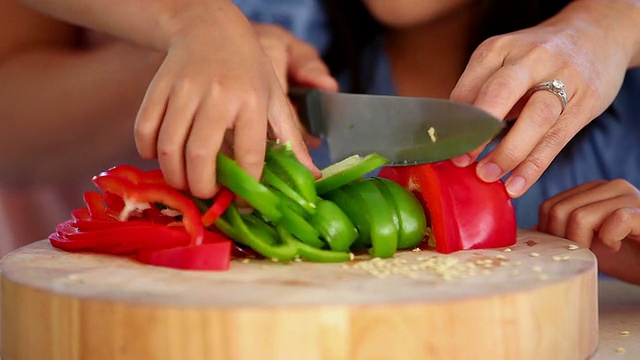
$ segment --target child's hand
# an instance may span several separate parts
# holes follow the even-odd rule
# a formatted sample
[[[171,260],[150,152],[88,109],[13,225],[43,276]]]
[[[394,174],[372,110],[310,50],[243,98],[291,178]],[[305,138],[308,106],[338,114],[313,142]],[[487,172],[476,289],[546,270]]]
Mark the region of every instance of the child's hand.
[[[248,173],[257,179],[261,176],[264,160],[267,137],[289,143],[301,162],[319,176],[319,171],[312,162],[302,137],[299,124],[286,94],[287,78],[308,81],[309,86],[319,79],[319,85],[329,88],[337,86],[313,49],[283,30],[253,26],[240,12],[229,9],[221,18],[200,24],[196,21],[179,32],[171,43],[165,60],[150,85],[136,120],[135,137],[139,153],[145,158],[157,158],[167,182],[176,188],[189,190],[193,195],[204,198],[212,197],[216,191],[216,156],[219,151],[233,152],[233,156]]]
[[[569,239],[591,249],[597,255],[600,271],[623,280],[640,284],[640,191],[625,180],[618,179],[610,181],[595,181],[586,183],[561,193],[545,201],[540,208],[540,222],[538,226],[538,230]]]

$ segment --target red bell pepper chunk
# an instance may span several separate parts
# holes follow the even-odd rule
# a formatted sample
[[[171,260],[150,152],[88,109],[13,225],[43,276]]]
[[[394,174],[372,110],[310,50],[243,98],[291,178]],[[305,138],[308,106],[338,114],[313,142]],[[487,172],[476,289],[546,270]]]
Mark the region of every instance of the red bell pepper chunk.
[[[193,245],[198,245],[202,243],[204,234],[204,226],[201,219],[201,215],[195,203],[185,195],[173,188],[167,185],[152,183],[135,183],[127,178],[113,174],[101,173],[93,178],[94,184],[105,193],[110,193],[115,194],[122,198],[125,205],[119,215],[119,220],[124,221],[128,220],[131,213],[135,211],[141,211],[151,208],[153,203],[160,203],[170,208],[179,212],[182,216],[182,221],[187,231],[191,236]]]
[[[202,216],[202,221],[204,226],[208,227],[214,223],[227,209],[233,200],[235,195],[227,188],[222,188],[215,197],[212,204],[209,208]]]
[[[205,232],[205,243],[196,246],[191,245],[155,250],[145,250],[137,252],[136,256],[136,260],[149,265],[159,266],[190,270],[228,270],[230,264],[232,248],[232,242],[227,238],[220,234],[209,232]]]
[[[449,253],[460,250],[469,249],[492,248],[511,246],[516,242],[517,230],[516,220],[512,202],[506,191],[502,181],[487,183],[478,178],[474,166],[460,168],[447,161],[413,166],[389,167],[382,168],[378,176],[395,181],[416,193],[430,215],[430,222],[436,241],[436,250],[441,253]]]

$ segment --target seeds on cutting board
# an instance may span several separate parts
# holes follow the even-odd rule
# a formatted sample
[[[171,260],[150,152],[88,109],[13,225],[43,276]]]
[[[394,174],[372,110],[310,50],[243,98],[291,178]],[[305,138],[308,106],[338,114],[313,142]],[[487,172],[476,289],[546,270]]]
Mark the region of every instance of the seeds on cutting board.
[[[569,250],[575,250],[579,249],[579,246],[575,244],[570,244],[568,247]]]
[[[383,278],[393,275],[400,275],[412,278],[417,278],[419,272],[427,272],[433,275],[440,277],[445,280],[450,280],[458,278],[466,278],[478,274],[478,266],[472,262],[462,262],[454,257],[433,255],[435,256],[420,256],[410,261],[400,258],[375,258],[359,262],[352,265],[346,265],[342,268],[354,270],[363,271],[376,277]],[[484,269],[483,273],[490,273],[490,269]],[[483,259],[482,264],[487,264]]]

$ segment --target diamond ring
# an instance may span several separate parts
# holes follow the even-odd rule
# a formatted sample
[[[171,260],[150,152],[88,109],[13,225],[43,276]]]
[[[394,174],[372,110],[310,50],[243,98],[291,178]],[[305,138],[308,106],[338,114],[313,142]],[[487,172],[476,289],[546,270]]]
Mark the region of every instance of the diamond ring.
[[[555,79],[554,80],[540,83],[532,90],[536,91],[541,90],[546,90],[551,92],[555,94],[561,100],[562,104],[562,108],[563,112],[566,106],[568,102],[568,98],[564,87],[564,83],[561,80]]]

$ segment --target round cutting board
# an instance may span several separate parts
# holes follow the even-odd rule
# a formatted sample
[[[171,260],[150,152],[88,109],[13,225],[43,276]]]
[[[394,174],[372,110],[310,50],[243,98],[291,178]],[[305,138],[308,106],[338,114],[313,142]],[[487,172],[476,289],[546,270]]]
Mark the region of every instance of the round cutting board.
[[[3,360],[89,359],[94,360],[235,359],[335,359],[339,360],[374,359],[587,359],[597,348],[597,274],[595,257],[588,249],[578,248],[567,240],[527,230],[520,230],[517,244],[509,248],[465,251],[445,255],[430,251],[407,251],[396,254],[392,259],[357,260],[349,263],[325,264],[305,262],[277,263],[267,260],[233,261],[229,272],[197,272],[147,266],[126,258],[104,255],[69,253],[53,248],[46,239],[21,248],[6,256],[0,263],[1,285],[1,355]]]

